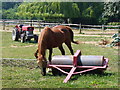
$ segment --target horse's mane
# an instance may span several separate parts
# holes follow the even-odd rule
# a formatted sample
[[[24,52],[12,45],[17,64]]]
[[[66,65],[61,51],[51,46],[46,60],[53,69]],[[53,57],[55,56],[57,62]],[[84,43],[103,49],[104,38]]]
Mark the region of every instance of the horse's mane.
[[[51,30],[51,27],[50,29],[47,25],[46,27],[43,28],[45,29],[41,29],[41,32],[45,32],[47,30]]]
[[[51,29],[51,28],[47,26],[43,29]]]
[[[72,30],[72,28],[68,26],[65,27]]]

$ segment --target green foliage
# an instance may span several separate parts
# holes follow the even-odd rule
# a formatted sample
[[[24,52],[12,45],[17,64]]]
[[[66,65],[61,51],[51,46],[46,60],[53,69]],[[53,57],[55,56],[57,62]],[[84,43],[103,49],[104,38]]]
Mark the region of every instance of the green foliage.
[[[108,18],[101,18],[103,17],[99,18],[99,22],[103,24],[107,24],[108,20]]]
[[[2,13],[2,17],[3,19],[7,18],[12,19],[17,19],[17,15],[15,14],[16,10],[11,8],[7,10],[3,10],[5,9],[1,10],[3,11]]]
[[[102,17],[104,18],[108,18],[108,21],[106,22],[119,22],[120,20],[120,2],[105,2],[104,5],[104,11]]]
[[[82,13],[84,17],[94,17],[94,12],[92,8],[93,7],[90,7],[88,8]]]
[[[7,9],[14,8],[16,4],[17,5],[21,4],[21,2],[2,2],[2,9],[9,10]]]
[[[18,19],[18,17],[15,12],[17,12],[17,9],[19,5],[21,2],[3,2],[2,5],[2,19]]]
[[[60,2],[62,3],[58,2],[48,2],[50,3],[46,2],[35,2],[33,3],[25,3],[21,4],[18,8],[17,14],[20,18],[25,19],[36,19],[34,18],[46,20],[48,19],[59,18],[66,18],[79,17],[79,8],[78,8],[76,3],[72,3]]]
[[[71,23],[76,23],[91,24],[95,24],[99,23],[99,21],[101,21],[101,17],[103,10],[103,4],[105,3],[91,2],[24,2],[20,3],[14,4],[11,6],[12,9],[8,8],[3,8],[3,19],[39,19],[44,20],[50,22],[61,22],[63,21],[67,23],[68,22],[67,20],[69,19]],[[8,3],[4,3],[3,6],[7,4],[8,6]],[[101,23],[103,22],[100,22]]]
[[[107,23],[107,25],[120,25],[120,22],[109,22],[111,23]],[[107,27],[107,29],[120,29],[120,27]]]
[[[109,23],[107,24],[109,25],[120,25],[120,22],[111,22]]]

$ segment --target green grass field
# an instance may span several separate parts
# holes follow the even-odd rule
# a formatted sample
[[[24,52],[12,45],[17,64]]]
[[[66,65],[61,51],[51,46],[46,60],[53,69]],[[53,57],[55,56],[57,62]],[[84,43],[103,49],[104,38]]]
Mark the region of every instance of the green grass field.
[[[104,74],[89,74],[77,75],[73,76],[69,82],[65,84],[63,82],[66,76],[65,75],[61,76],[53,76],[52,73],[49,72],[46,76],[42,76],[40,73],[40,70],[38,69],[32,68],[34,69],[27,68],[23,66],[24,67],[13,66],[9,66],[3,65],[2,70],[2,84],[3,88],[118,88],[118,50],[113,48],[107,47],[104,48],[93,44],[86,44],[82,43],[78,45],[72,44],[72,46],[74,50],[74,52],[79,49],[80,49],[83,55],[102,55],[108,58],[109,58],[109,66],[107,70],[106,70]],[[37,48],[37,44],[33,43],[24,43],[12,41],[10,32],[2,32],[2,58],[20,58],[31,59],[35,59],[34,54],[34,53]],[[86,36],[88,37],[82,36],[75,36],[75,40],[82,41],[98,41],[102,38],[100,37],[96,37]],[[55,48],[53,52],[53,55],[61,55],[60,51],[56,48]],[[67,55],[71,54],[65,44],[64,46],[64,50],[65,49]],[[48,54],[48,52],[46,55],[47,58]],[[3,60],[2,62],[4,62]]]

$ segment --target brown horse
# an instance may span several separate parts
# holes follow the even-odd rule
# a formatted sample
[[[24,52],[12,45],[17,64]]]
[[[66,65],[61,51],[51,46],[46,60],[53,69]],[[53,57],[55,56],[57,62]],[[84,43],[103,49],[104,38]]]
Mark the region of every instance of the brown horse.
[[[46,48],[47,49],[49,49],[49,59],[48,57],[49,62],[51,62],[52,50],[52,48],[58,47],[60,50],[63,56],[64,54],[65,56],[65,52],[62,46],[63,43],[65,43],[68,47],[72,55],[74,54],[73,51],[72,47],[71,46],[71,42],[76,43],[74,44],[78,44],[78,43],[77,41],[73,41],[73,33],[71,28],[67,26],[58,25],[60,26],[55,26],[51,28],[47,27],[46,27],[42,30],[38,40],[38,48],[34,55],[35,55],[36,59],[37,57],[37,62],[39,66],[40,66],[42,71],[41,72],[43,76],[46,75],[46,71],[47,61],[45,57]]]

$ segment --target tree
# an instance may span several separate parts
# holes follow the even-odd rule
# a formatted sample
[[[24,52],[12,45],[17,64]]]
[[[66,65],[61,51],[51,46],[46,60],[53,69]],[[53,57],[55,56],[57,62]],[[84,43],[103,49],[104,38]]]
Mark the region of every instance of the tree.
[[[18,6],[22,3],[20,2],[3,2],[2,5],[2,19],[17,19],[18,18],[16,14]]]
[[[104,5],[104,11],[102,15],[104,21],[105,18],[107,20],[103,22],[119,22],[120,20],[120,2],[105,2]]]
[[[41,19],[46,20],[50,19],[49,20],[51,19],[52,22],[54,17],[56,19],[58,20],[71,18],[69,19],[74,18],[81,16],[79,14],[79,9],[76,3],[68,2],[69,3],[65,2],[41,2],[37,3],[39,2],[35,2],[33,3],[24,3],[19,6],[16,14],[22,19],[27,19],[31,17],[31,19]],[[29,17],[28,15],[29,12]]]
[[[15,5],[19,5],[23,2],[2,2],[2,9],[9,10],[7,9],[14,8]]]
[[[69,21],[67,21],[68,19],[71,23],[75,23],[90,24],[99,24],[99,21],[101,21],[104,3],[100,2],[102,3],[94,2],[24,2],[20,4],[21,5],[15,4],[14,7],[12,5],[10,10],[10,6],[9,9],[3,9],[3,17],[7,19],[10,19],[16,17],[14,18],[23,19],[39,19],[44,20],[48,22],[63,22],[63,21],[67,23]],[[104,21],[106,20],[108,19],[104,19]],[[107,18],[106,15],[105,18]],[[8,3],[7,4],[8,6]],[[15,17],[12,17],[13,16]]]
[[[100,19],[103,11],[103,7],[104,3],[102,2],[76,2],[79,8],[80,12],[80,17],[76,19],[74,19],[74,22],[85,24],[99,24],[99,17]]]

